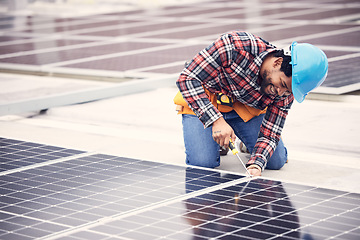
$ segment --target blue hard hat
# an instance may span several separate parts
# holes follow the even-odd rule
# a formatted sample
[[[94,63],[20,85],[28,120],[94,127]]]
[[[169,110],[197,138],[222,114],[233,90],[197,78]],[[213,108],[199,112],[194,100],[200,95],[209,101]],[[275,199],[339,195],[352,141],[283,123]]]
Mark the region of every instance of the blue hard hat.
[[[326,56],[324,52],[320,49],[310,44],[306,43],[298,43],[294,41],[291,45],[291,53],[292,75],[292,91],[295,98],[299,103],[303,102],[303,101],[308,93],[323,83],[327,75],[328,71],[328,61]]]

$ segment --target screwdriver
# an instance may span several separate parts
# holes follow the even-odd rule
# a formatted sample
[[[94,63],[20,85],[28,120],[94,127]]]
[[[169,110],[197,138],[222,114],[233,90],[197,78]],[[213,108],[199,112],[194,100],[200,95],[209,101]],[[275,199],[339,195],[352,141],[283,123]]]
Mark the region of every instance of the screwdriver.
[[[231,151],[232,151],[234,155],[236,155],[239,160],[249,176],[252,177],[252,176],[247,169],[245,165],[241,159],[239,155],[239,153],[237,149],[235,147],[231,139],[230,138],[229,147]]]

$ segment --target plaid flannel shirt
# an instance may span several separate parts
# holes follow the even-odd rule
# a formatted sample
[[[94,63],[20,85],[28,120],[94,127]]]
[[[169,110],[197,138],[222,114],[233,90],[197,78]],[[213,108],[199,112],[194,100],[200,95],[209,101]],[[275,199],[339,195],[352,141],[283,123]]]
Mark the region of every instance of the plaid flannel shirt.
[[[267,109],[266,113],[261,126],[257,141],[248,164],[256,164],[264,169],[268,160],[276,148],[285,122],[286,117],[294,99],[293,93],[286,97],[280,97],[266,96],[260,92],[260,83],[258,77],[261,65],[267,54],[273,51],[276,47],[258,37],[246,32],[232,32],[223,35],[211,45],[197,54],[189,64],[185,67],[177,81],[177,85],[185,100],[206,128],[222,116],[218,109],[211,104],[204,90],[204,87],[213,93],[223,93],[242,103],[257,109]]]

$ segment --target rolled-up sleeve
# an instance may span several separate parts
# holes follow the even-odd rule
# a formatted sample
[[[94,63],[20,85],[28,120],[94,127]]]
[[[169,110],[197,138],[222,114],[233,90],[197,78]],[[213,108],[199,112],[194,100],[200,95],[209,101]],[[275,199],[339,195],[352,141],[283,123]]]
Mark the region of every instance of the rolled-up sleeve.
[[[264,170],[266,166],[268,160],[272,155],[278,145],[288,112],[291,107],[294,98],[292,94],[284,100],[273,104],[268,107],[261,126],[258,138],[253,151],[250,159],[247,165],[255,164],[259,166]]]

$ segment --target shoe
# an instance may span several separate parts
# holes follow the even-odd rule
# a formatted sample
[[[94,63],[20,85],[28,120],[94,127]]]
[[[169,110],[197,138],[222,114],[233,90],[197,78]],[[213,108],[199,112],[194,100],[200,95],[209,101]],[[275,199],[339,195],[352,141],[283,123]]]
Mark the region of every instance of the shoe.
[[[220,148],[220,156],[224,156],[227,155],[227,154],[229,150],[229,149],[226,148],[222,146]]]
[[[237,146],[237,150],[238,148],[240,152],[245,153],[249,153],[249,151],[243,142],[238,138],[236,138],[235,142],[235,146]]]
[[[245,144],[242,143],[244,142],[240,142],[239,148],[242,153],[249,153],[249,151],[245,145]]]

